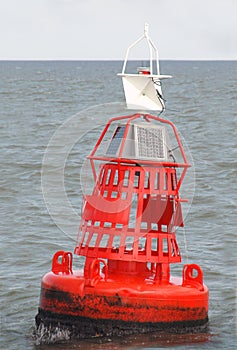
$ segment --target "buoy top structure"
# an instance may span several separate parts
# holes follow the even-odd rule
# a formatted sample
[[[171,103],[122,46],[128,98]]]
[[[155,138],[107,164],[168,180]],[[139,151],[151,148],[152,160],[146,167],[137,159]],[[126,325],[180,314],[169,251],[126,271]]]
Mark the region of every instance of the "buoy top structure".
[[[170,275],[170,264],[181,262],[181,254],[176,237],[177,227],[184,227],[181,204],[184,200],[180,195],[180,189],[189,165],[175,125],[171,121],[161,118],[160,114],[165,107],[161,89],[161,79],[171,77],[160,75],[157,50],[148,35],[148,26],[145,25],[144,35],[129,47],[121,75],[128,109],[140,109],[130,115],[118,116],[109,120],[88,157],[94,180],[94,184],[90,191],[84,194],[81,221],[74,254],[84,258],[84,269],[73,269],[73,254],[62,250],[56,253],[53,258],[51,271],[44,276],[41,283],[41,293],[39,311],[36,317],[37,331],[41,338],[48,337],[50,333],[60,331],[60,338],[64,331],[68,339],[162,331],[175,332],[192,332],[205,331],[208,323],[208,290],[203,281],[203,270],[196,264],[184,264],[181,278]],[[140,67],[137,73],[125,73],[129,50],[143,39],[147,40],[150,53],[150,67]],[[156,53],[156,72],[153,67],[152,48]],[[158,116],[151,115],[150,110],[158,112]]]
[[[181,142],[174,124],[169,121],[149,114],[140,112],[132,115],[113,118],[107,124],[92,152],[89,156],[94,177],[96,183],[92,194],[85,195],[84,202],[81,227],[78,238],[78,244],[75,249],[75,254],[86,256],[88,266],[91,258],[108,259],[110,265],[112,259],[118,273],[121,263],[113,261],[126,261],[139,262],[155,264],[156,270],[155,279],[169,280],[168,264],[182,261],[175,235],[175,227],[183,225],[179,191],[183,179],[189,165]],[[125,96],[128,109],[154,109],[162,113],[165,107],[161,89],[160,79],[172,77],[168,75],[159,75],[158,51],[148,35],[148,24],[145,24],[144,34],[128,48],[122,71],[120,75],[123,80]],[[137,74],[125,73],[127,61],[130,49],[144,39],[147,41],[150,54],[150,67],[140,67]],[[179,148],[181,161],[177,162],[172,150]],[[152,48],[156,53],[156,74],[154,74]],[[96,172],[95,161],[101,161],[98,174]],[[107,140],[106,137],[112,127],[112,137]],[[176,173],[177,168],[182,169],[180,176]],[[125,269],[122,273],[129,272],[129,264]],[[171,130],[172,138],[168,132],[168,126]],[[137,273],[141,273],[138,268]]]

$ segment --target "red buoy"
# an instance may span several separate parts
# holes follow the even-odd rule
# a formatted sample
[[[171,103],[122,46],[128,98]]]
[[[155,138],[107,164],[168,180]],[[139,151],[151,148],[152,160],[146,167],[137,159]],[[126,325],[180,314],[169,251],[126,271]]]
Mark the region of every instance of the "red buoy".
[[[175,332],[197,331],[206,327],[208,320],[208,288],[204,285],[202,268],[195,264],[184,264],[182,276],[173,278],[170,274],[170,264],[181,263],[181,255],[176,237],[176,228],[184,226],[181,204],[185,200],[180,197],[180,189],[189,165],[177,131],[172,122],[147,113],[137,113],[132,115],[113,118],[107,124],[91,153],[88,157],[95,182],[91,193],[85,194],[80,227],[74,254],[85,257],[84,270],[74,270],[72,266],[73,256],[71,252],[59,251],[53,257],[52,270],[43,277],[41,285],[41,294],[36,324],[38,329],[43,326],[51,330],[55,328],[67,329],[70,337],[82,338],[96,336],[128,334],[164,330]],[[172,147],[173,143],[181,155],[177,161]],[[103,149],[104,144],[108,145]]]
[[[39,312],[37,316],[37,324],[66,326],[79,337],[85,337],[99,335],[154,331],[164,329],[179,331],[195,330],[207,324],[208,312],[208,289],[203,283],[203,272],[197,264],[184,265],[182,278],[170,277],[170,263],[180,263],[181,256],[176,238],[176,228],[184,225],[182,216],[181,205],[182,200],[179,195],[179,189],[189,165],[175,127],[171,122],[148,114],[136,114],[132,116],[115,118],[109,121],[89,158],[96,182],[91,195],[85,195],[81,222],[75,254],[86,257],[84,271],[73,271],[72,266],[72,253],[60,251],[54,255],[51,272],[45,275],[42,280]],[[165,125],[170,125],[180,149],[183,161],[177,164],[168,145],[168,134]],[[114,133],[104,156],[97,155],[100,146],[106,136],[107,129],[115,123]],[[99,173],[95,174],[95,161],[100,161]]]

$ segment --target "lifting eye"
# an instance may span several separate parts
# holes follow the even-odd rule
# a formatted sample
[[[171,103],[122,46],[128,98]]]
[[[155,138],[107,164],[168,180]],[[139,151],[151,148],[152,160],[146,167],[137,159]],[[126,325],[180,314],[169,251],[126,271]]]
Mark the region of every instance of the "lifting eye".
[[[194,268],[190,271],[190,277],[195,279],[196,278],[198,277],[198,270]]]

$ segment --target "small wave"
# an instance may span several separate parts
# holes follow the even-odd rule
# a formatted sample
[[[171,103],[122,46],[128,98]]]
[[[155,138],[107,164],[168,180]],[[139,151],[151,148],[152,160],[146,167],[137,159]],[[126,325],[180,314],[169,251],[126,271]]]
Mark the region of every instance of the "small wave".
[[[57,327],[45,326],[44,324],[40,324],[38,327],[33,330],[33,338],[35,342],[36,345],[47,344],[52,344],[60,342],[64,342],[70,340],[70,332],[68,329],[64,329]]]

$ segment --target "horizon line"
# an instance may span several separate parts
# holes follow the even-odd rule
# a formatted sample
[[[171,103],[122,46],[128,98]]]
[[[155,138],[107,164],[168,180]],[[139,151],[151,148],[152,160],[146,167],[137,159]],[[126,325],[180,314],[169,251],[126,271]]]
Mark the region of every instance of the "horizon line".
[[[69,61],[73,62],[73,61],[77,62],[78,61],[89,61],[94,62],[98,61],[102,62],[107,61],[115,61],[120,62],[125,60],[123,59],[112,59],[106,58],[88,59],[77,58],[79,59],[71,58],[0,58],[0,62],[8,61],[13,62],[22,61],[27,62],[27,61],[31,62],[36,61],[52,61],[56,62],[65,61]],[[159,61],[237,61],[237,58],[160,58]],[[135,59],[128,60],[134,62],[141,61],[141,58],[137,58]]]

